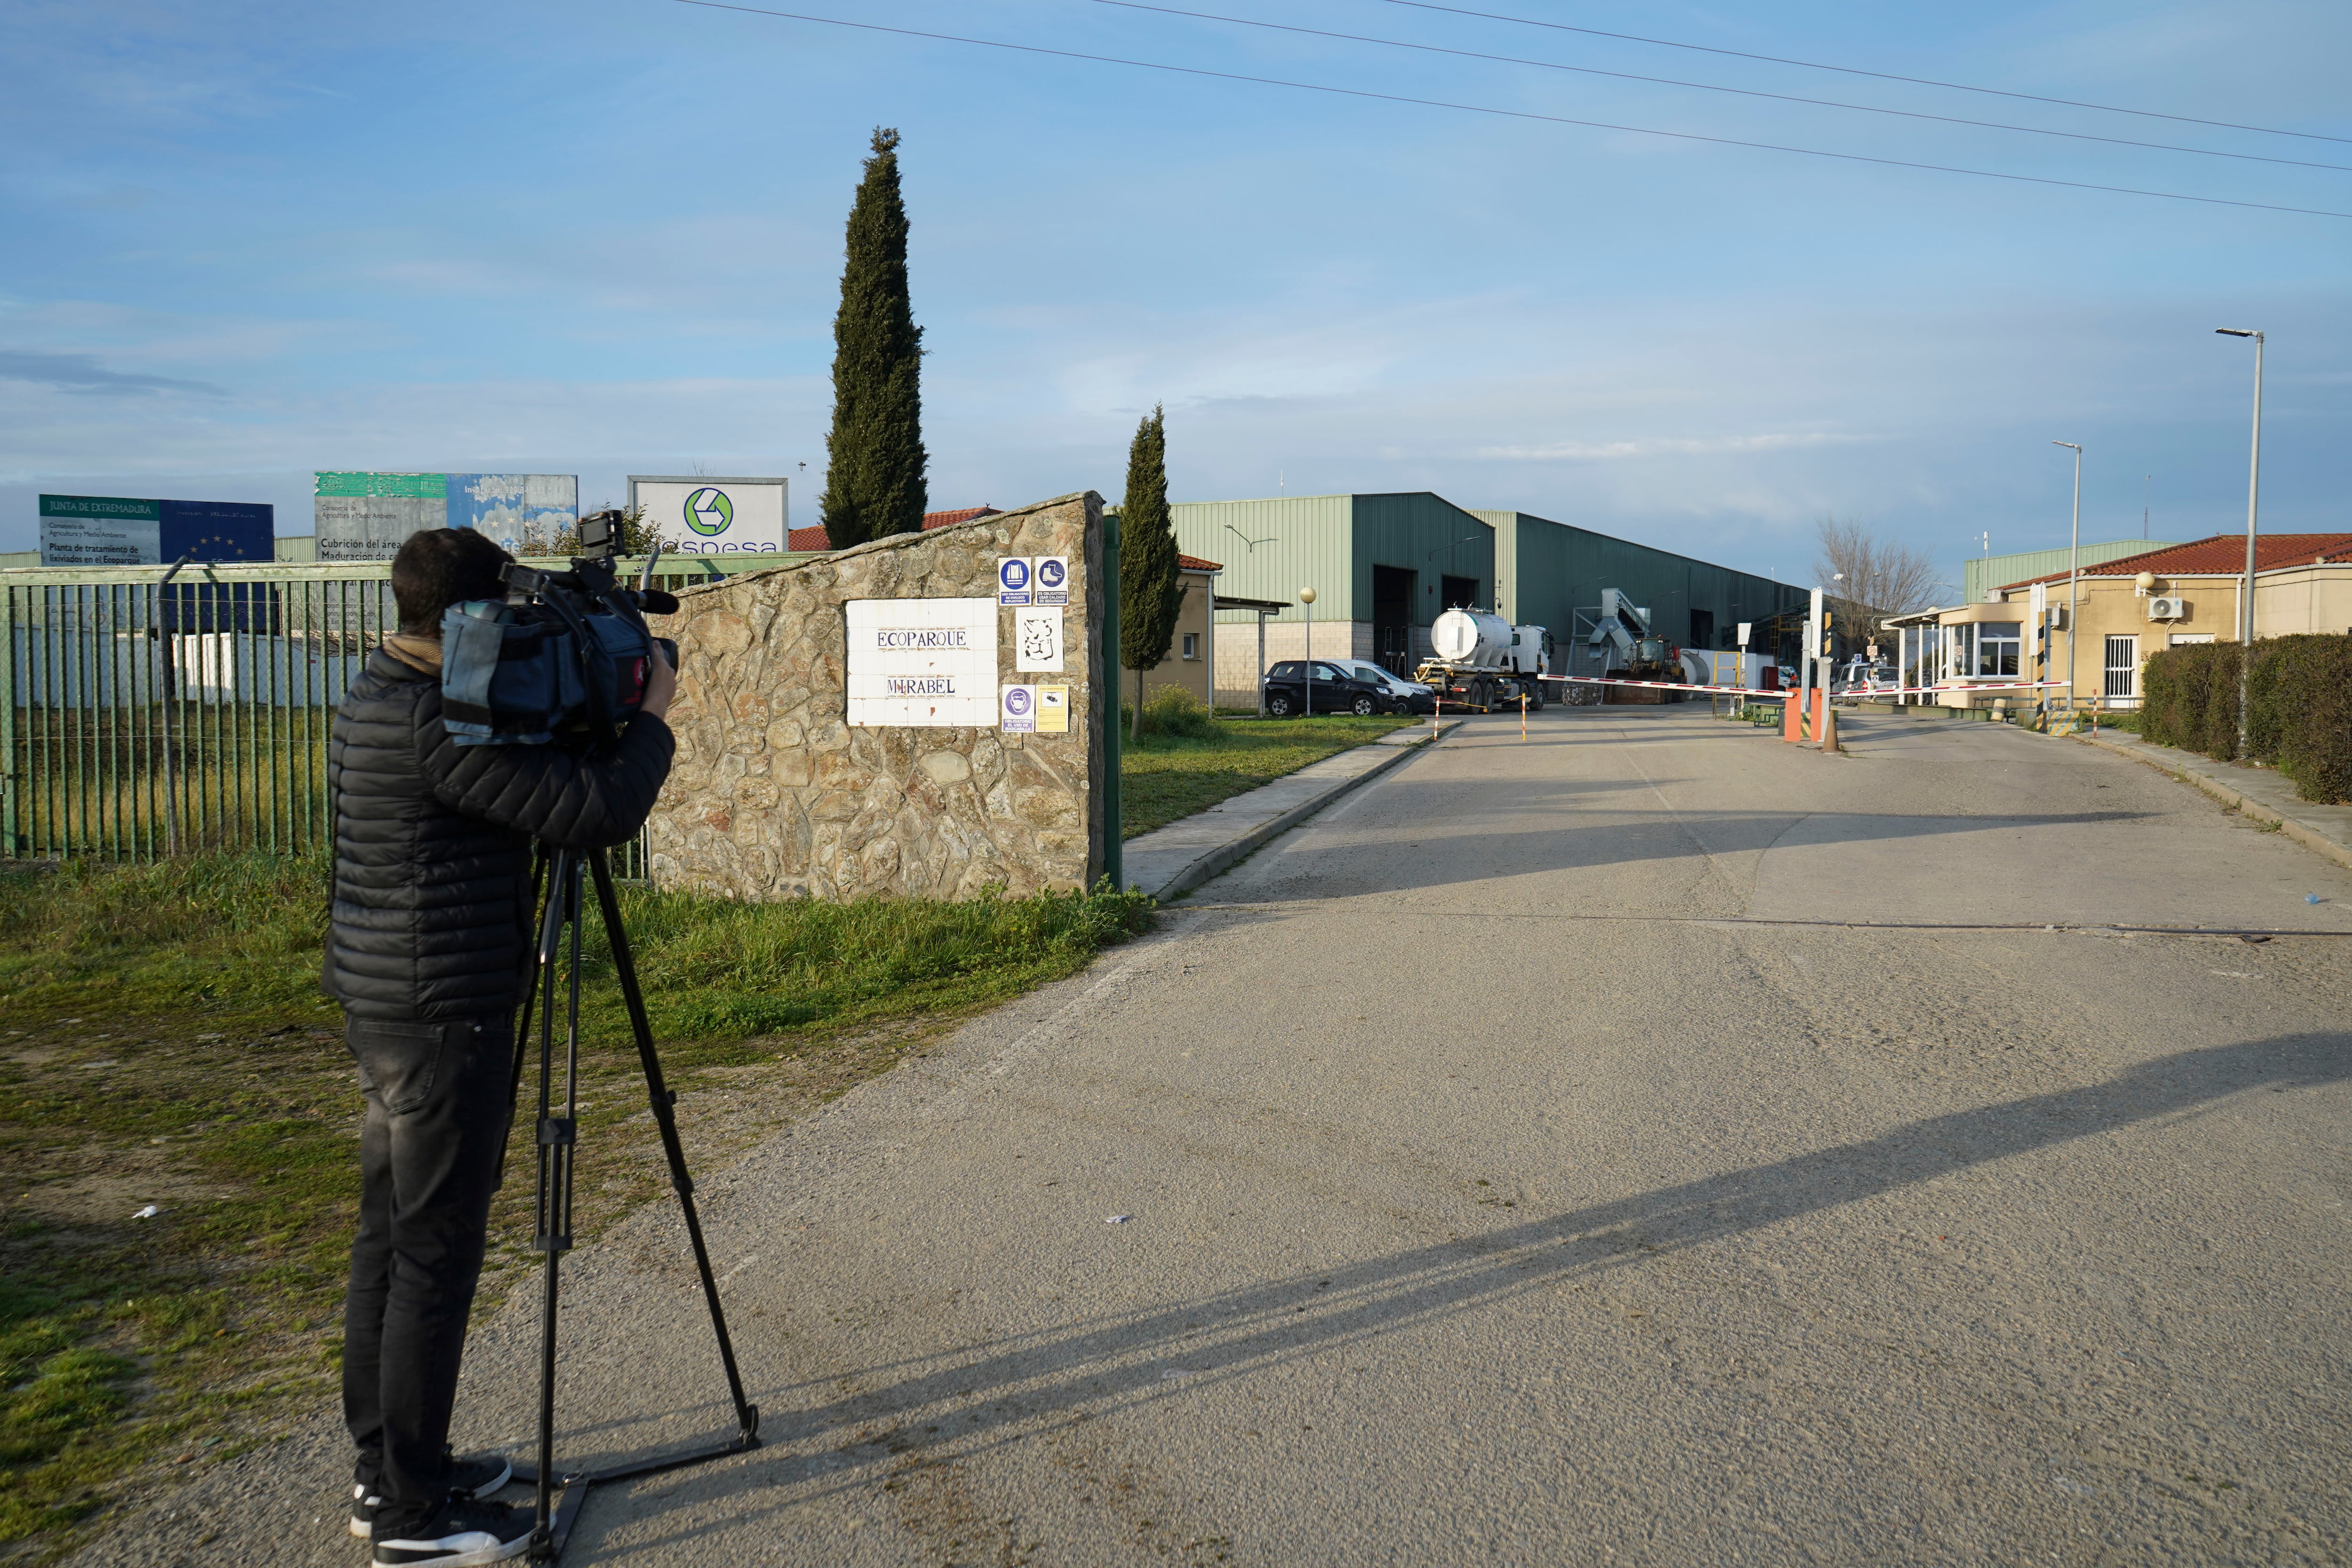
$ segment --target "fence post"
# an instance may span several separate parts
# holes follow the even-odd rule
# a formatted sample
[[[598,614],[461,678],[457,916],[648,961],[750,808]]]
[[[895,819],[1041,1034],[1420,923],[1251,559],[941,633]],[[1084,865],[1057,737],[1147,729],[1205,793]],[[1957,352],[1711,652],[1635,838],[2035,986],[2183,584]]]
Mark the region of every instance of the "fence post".
[[[1101,793],[1104,840],[1103,868],[1114,892],[1124,890],[1123,838],[1123,807],[1120,772],[1122,729],[1119,703],[1120,630],[1120,521],[1118,514],[1106,512],[1102,521],[1102,551],[1105,606],[1102,620],[1102,661],[1107,699],[1103,712],[1105,775]]]
[[[13,585],[0,584],[0,859],[17,858],[18,773],[16,718],[17,703],[16,647],[16,592]]]

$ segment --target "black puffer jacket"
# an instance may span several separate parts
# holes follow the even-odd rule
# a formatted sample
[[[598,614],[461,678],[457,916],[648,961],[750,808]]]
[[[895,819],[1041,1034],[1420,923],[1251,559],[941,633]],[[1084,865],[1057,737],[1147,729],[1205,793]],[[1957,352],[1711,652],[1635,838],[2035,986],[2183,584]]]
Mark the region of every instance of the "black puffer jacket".
[[[625,842],[643,825],[668,771],[676,742],[662,720],[640,714],[612,754],[591,762],[551,746],[457,746],[443,723],[439,681],[378,650],[349,689],[333,723],[327,763],[338,810],[334,898],[323,982],[355,1016],[394,1022],[446,1021],[502,1014],[518,1005],[526,985],[532,944],[531,863],[533,840],[580,849]]]

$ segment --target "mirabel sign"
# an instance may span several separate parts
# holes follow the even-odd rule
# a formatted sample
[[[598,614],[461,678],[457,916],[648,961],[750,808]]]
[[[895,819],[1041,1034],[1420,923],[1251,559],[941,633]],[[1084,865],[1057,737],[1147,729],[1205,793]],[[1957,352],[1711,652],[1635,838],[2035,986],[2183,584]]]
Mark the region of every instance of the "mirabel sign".
[[[856,599],[845,603],[847,635],[847,722],[852,726],[995,727],[998,723],[998,604],[992,598]]]

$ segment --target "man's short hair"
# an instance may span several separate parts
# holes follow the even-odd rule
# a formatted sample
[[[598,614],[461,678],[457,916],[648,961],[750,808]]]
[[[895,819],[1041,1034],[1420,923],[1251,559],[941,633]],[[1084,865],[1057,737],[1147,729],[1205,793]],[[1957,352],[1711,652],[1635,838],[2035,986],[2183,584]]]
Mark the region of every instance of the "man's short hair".
[[[445,611],[452,605],[472,600],[504,598],[506,590],[499,570],[514,559],[494,541],[470,529],[446,528],[415,532],[402,545],[392,564],[391,583],[403,632],[425,636],[437,632]]]

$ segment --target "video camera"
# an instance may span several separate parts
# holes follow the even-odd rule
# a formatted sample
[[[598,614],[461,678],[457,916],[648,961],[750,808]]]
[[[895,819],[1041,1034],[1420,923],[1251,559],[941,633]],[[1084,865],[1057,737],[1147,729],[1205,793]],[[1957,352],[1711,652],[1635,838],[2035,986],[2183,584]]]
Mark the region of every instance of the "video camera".
[[[677,613],[678,600],[650,584],[661,551],[656,542],[635,589],[621,585],[612,566],[619,545],[621,513],[611,510],[580,518],[580,551],[566,572],[547,571],[510,562],[499,573],[509,590],[506,599],[468,601],[449,606],[443,618],[443,712],[457,745],[565,744],[592,749],[614,743],[642,704],[656,646],[676,667],[676,643],[654,637],[644,616]]]

